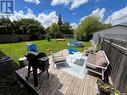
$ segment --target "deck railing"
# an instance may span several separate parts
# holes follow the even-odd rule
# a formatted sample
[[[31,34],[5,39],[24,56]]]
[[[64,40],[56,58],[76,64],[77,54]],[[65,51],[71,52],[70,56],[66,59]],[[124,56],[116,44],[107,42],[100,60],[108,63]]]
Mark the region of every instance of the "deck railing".
[[[127,43],[126,41],[122,41],[110,39],[103,39],[102,44],[102,49],[106,52],[107,56],[109,59],[111,67],[111,71],[110,75],[113,85],[122,93],[127,93],[127,50],[126,46],[127,48]]]

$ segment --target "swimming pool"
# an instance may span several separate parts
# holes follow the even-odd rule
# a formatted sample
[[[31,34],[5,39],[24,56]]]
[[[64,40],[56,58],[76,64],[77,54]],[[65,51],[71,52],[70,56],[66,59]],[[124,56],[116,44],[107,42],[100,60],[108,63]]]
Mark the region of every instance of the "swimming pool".
[[[68,45],[71,46],[83,46],[85,44],[81,41],[74,41],[76,40],[68,42]]]

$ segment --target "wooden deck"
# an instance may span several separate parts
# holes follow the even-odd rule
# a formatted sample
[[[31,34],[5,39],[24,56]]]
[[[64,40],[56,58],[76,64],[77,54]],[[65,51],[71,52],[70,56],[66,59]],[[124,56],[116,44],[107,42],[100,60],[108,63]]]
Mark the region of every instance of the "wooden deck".
[[[50,78],[49,76],[48,78],[46,73],[41,73],[38,78],[38,84],[40,84],[36,87],[34,87],[34,85],[32,75],[31,76],[27,82],[25,76],[27,76],[27,67],[25,67],[16,71],[17,74],[22,81],[24,81],[25,84],[30,88],[38,95],[97,95],[98,91],[98,88],[96,83],[97,79],[97,78],[88,74],[86,74],[84,80],[79,79],[61,70],[57,69],[53,69],[51,64],[50,70],[49,68]]]

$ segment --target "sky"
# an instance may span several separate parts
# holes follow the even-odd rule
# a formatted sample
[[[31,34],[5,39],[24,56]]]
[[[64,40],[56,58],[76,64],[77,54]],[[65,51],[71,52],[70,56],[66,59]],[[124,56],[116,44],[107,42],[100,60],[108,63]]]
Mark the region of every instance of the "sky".
[[[66,22],[66,21],[70,23],[73,27],[75,27],[79,24],[81,20],[86,18],[87,16],[92,15],[97,15],[101,18],[99,19],[105,22],[105,23],[109,23],[109,22],[113,25],[115,25],[121,23],[127,22],[127,0],[15,0],[15,10],[14,15],[8,17],[13,21],[14,20],[19,20],[22,18],[32,18],[39,21],[45,28],[54,23],[58,21],[58,17],[60,13],[61,14],[63,21]]]

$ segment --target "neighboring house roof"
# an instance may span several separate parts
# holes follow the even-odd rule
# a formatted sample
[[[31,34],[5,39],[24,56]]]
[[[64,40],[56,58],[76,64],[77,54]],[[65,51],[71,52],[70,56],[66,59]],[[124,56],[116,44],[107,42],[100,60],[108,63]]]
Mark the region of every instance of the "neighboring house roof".
[[[118,24],[125,27],[127,27],[127,22],[125,23]]]
[[[119,24],[121,25],[116,25],[104,30],[99,31],[93,34],[99,34],[97,33],[104,34],[127,34],[127,26],[125,25],[123,25]]]
[[[127,40],[127,24],[123,23],[125,24],[122,24],[116,25],[104,30],[100,31],[97,32],[93,34],[93,40],[95,44],[97,44],[99,40],[99,36],[101,36],[103,39],[103,37],[111,39],[115,39],[119,40],[117,39],[122,40]]]

